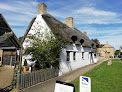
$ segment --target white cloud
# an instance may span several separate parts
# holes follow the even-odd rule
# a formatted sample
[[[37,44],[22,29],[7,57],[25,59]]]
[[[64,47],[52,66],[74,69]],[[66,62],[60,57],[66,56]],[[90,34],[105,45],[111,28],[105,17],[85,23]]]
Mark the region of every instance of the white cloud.
[[[122,23],[122,20],[119,19],[120,16],[121,18],[121,14],[119,14],[115,12],[100,10],[98,10],[92,7],[91,8],[87,7],[83,7],[85,8],[82,8],[78,10],[73,11],[72,14],[75,20],[75,23],[80,24],[111,24],[118,23]]]
[[[13,12],[18,14],[22,14],[32,16],[34,15],[36,11],[36,8],[35,3],[37,2],[30,2],[26,3],[21,1],[14,1],[16,2],[12,2],[8,4],[0,3],[0,9]]]
[[[5,3],[7,4],[1,3],[0,4],[0,10],[6,13],[5,14],[5,16],[3,12],[3,14],[5,18],[11,26],[28,26],[29,22],[31,21],[33,17],[35,17],[37,13],[37,9],[36,9],[38,4],[36,4],[38,3],[33,1],[29,2],[17,1],[12,1],[9,3]]]
[[[114,12],[106,11],[102,10],[98,10],[94,8],[90,7],[92,8],[85,7],[87,8],[82,8],[78,10],[76,10],[76,13],[83,14],[91,15],[98,16],[110,16],[108,17],[112,16],[114,16],[118,15]]]

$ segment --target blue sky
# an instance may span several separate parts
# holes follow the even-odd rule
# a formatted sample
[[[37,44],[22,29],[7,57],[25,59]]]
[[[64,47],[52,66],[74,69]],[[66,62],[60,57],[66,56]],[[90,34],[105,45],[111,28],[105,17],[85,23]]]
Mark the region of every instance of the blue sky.
[[[122,4],[122,0],[0,0],[0,13],[2,13],[5,18],[17,36],[18,37],[19,37],[23,36],[30,22],[37,14],[37,7],[38,3],[42,3],[43,2],[47,5],[47,9],[48,13],[49,13],[64,23],[65,23],[65,18],[69,17],[73,17],[74,19],[74,26],[83,32],[86,31],[90,39],[94,39],[96,38],[100,40],[101,44],[105,44],[107,40],[109,43],[109,44],[115,47],[115,49],[119,49],[120,45],[122,45]]]

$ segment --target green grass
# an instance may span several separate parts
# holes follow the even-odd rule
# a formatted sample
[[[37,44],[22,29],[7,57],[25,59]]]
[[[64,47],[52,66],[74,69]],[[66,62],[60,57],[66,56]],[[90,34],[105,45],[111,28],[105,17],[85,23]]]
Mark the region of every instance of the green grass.
[[[121,61],[119,57],[118,59],[110,59],[113,61]]]
[[[92,92],[122,92],[122,63],[120,62],[113,62],[112,65],[108,66],[107,63],[108,62],[103,62],[103,63],[95,68],[89,72],[83,75],[83,76],[87,76],[91,78],[91,86]],[[75,87],[76,92],[79,92],[79,78],[71,82],[72,83],[76,86]]]

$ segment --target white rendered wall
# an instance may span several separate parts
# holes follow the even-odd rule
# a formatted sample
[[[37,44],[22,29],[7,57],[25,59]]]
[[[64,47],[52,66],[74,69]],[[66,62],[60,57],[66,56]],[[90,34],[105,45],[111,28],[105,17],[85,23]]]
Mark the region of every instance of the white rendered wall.
[[[49,35],[50,33],[51,32],[49,27],[48,27],[46,23],[42,17],[41,14],[39,16],[38,14],[33,24],[32,25],[30,30],[28,34],[34,34],[38,32],[39,31],[41,33],[43,33],[43,36],[40,38],[44,39],[42,37],[44,37],[46,33],[47,36],[47,32]],[[30,55],[23,55],[22,60],[22,66],[25,59],[27,60],[28,65],[32,64],[34,62],[30,62],[29,58],[30,59],[33,57]],[[25,50],[26,48],[31,46],[31,43],[29,43],[33,40],[30,40],[27,38],[26,37],[23,43],[23,46]],[[41,35],[35,35],[39,37]]]
[[[91,63],[90,61],[90,57],[89,52],[92,50],[90,48],[84,47],[73,45],[67,45],[67,47],[63,49],[60,57],[61,57],[60,63],[60,67],[59,76],[68,72],[76,69],[82,67]],[[70,61],[67,61],[67,55],[66,51],[73,51],[71,52],[70,53]],[[73,60],[73,52],[76,52],[76,60]],[[82,58],[82,52],[84,52],[84,58]]]
[[[69,45],[65,46],[68,47],[63,49],[62,50],[60,57],[61,58],[60,63],[60,70],[59,75],[61,75],[68,72],[78,68],[82,67],[91,63],[91,60],[89,52],[91,52],[91,48],[84,47],[80,46],[76,46],[74,43],[73,45]],[[40,31],[40,33],[44,33],[44,35],[48,33],[50,34],[51,33],[50,28],[49,28],[44,20],[41,15],[37,15],[37,16],[29,32],[29,34],[32,33],[30,34],[34,34],[38,31]],[[30,39],[27,43],[28,38],[27,37],[23,43],[23,45],[24,49],[25,49],[30,46],[31,46],[30,41],[31,43]],[[22,58],[22,62],[23,61],[26,59],[29,65],[32,64],[29,60],[30,58],[31,60],[31,56],[29,55],[26,56],[25,54]],[[70,53],[70,61],[67,61],[67,55],[66,51],[74,51]],[[73,60],[73,52],[76,52],[76,60]],[[84,52],[84,58],[82,58],[82,52]]]

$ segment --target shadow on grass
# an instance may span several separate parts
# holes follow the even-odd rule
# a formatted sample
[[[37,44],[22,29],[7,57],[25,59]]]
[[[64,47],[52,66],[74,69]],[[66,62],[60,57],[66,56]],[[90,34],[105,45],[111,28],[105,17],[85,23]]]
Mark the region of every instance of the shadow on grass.
[[[4,88],[0,88],[0,92],[9,92],[14,88],[12,87],[14,86],[10,85]]]

